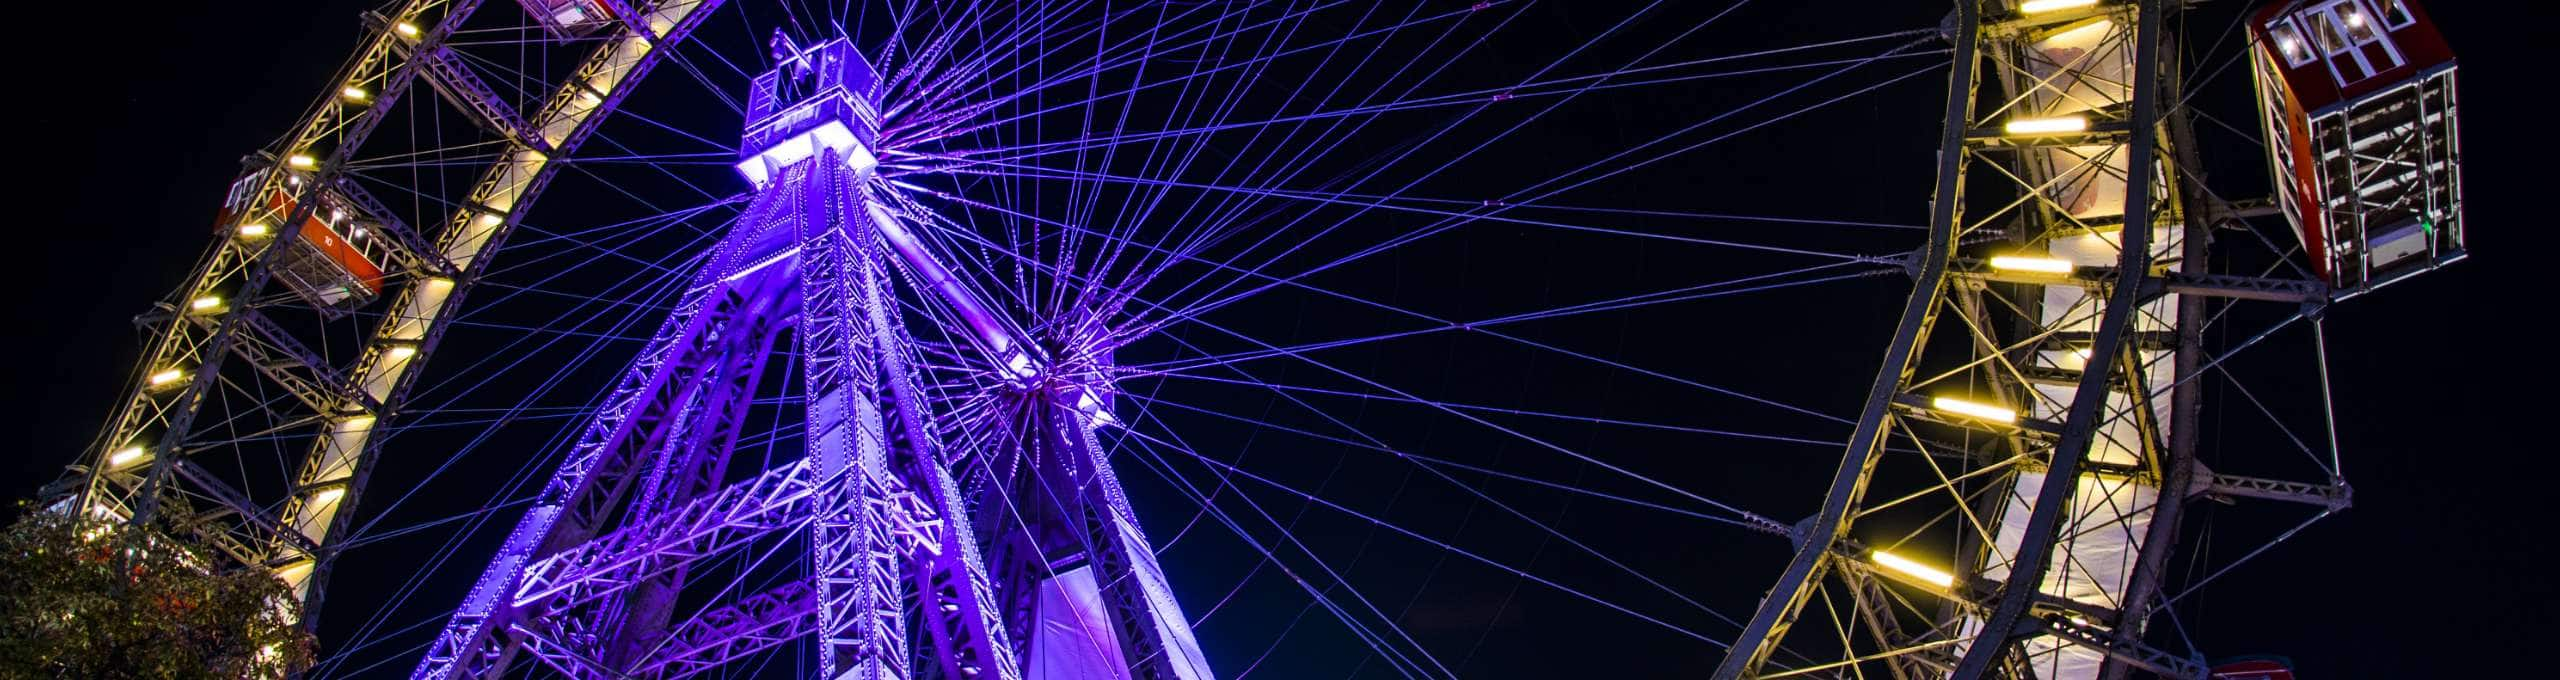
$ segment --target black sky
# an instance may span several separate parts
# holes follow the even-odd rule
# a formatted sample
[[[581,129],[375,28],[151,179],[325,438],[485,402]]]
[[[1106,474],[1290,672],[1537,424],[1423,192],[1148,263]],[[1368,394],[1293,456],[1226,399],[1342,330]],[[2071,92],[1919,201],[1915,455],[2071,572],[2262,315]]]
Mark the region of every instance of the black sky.
[[[2340,427],[2357,506],[2316,526],[2205,592],[2188,621],[2198,643],[2219,654],[2274,653],[2293,657],[2309,677],[2429,677],[2514,670],[2551,633],[2550,529],[2544,511],[2553,445],[2540,437],[2547,415],[2531,407],[2553,385],[2542,334],[2554,231],[2539,207],[2547,185],[2544,94],[2555,11],[2546,4],[2442,0],[2428,4],[2462,57],[2470,261],[2337,307],[2328,316]],[[9,361],[0,362],[0,412],[22,434],[10,463],[9,497],[26,498],[88,444],[141,349],[129,319],[166,293],[201,252],[220,193],[238,171],[238,157],[266,143],[305,107],[352,46],[363,2],[56,3],[6,44],[17,154],[13,266],[6,267]],[[1909,192],[1878,198],[1861,186],[1822,180],[1837,157],[1791,154],[1771,143],[1736,155],[1805,200],[1845,202],[1916,220],[1922,208]],[[1894,129],[1931,129],[1936,86],[1896,88],[1857,115],[1920,120]],[[2206,153],[2226,172],[2255,172],[2255,149],[2208,137]],[[2268,354],[2309,359],[2297,333],[2270,344]],[[2229,535],[2263,536],[2262,520],[2231,514]],[[2314,388],[2308,381],[2252,384],[2278,394]],[[2251,546],[2204,538],[2217,556]],[[1926,140],[1896,139],[1879,147],[1926,149]],[[1556,33],[1597,30],[1587,21],[1553,26]],[[1889,324],[1889,306],[1858,310]],[[1860,12],[1868,2],[1842,2],[1837,11]],[[1498,667],[1466,674],[1508,678]],[[1552,654],[1606,653],[1586,647]],[[2246,125],[2245,108],[2227,119]]]

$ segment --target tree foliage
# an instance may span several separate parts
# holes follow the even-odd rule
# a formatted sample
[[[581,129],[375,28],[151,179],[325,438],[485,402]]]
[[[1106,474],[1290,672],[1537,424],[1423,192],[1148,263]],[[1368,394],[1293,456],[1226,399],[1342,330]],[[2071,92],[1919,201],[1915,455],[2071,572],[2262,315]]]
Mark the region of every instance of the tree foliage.
[[[33,511],[0,533],[0,678],[282,678],[289,669],[306,667],[312,654],[310,637],[297,623],[288,588],[272,576],[257,570],[212,571],[207,551],[173,533],[55,512]]]

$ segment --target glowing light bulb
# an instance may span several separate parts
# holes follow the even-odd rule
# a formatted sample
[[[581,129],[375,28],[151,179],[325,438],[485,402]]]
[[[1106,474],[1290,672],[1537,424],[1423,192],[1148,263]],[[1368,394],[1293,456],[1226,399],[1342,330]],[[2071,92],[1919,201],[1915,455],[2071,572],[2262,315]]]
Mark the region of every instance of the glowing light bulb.
[[[2023,14],[2033,14],[2058,10],[2094,6],[2099,0],[2028,0],[2020,4],[2019,11]]]
[[[307,170],[315,169],[318,166],[315,158],[306,154],[293,154],[287,158],[287,164],[294,169]]]
[[[1989,263],[1993,268],[2003,270],[2056,274],[2069,274],[2076,270],[2076,265],[2068,261],[2055,258],[2019,256],[1994,256]]]
[[[190,304],[191,309],[201,312],[214,310],[221,307],[223,300],[218,296],[209,294],[193,299]]]
[[[312,495],[310,501],[311,505],[326,505],[338,501],[345,493],[345,488],[340,485],[318,491]]]
[[[420,33],[419,27],[414,24],[407,22],[401,22],[394,25],[394,30],[401,35],[413,38],[418,37]]]
[[[148,379],[150,386],[161,386],[176,382],[185,377],[185,372],[176,368],[168,368],[153,374]]]
[[[2089,126],[2088,120],[2081,116],[2066,116],[2062,117],[2035,119],[2018,119],[2008,122],[2003,128],[2008,135],[2023,136],[2049,136],[2085,132]]]
[[[266,236],[269,232],[269,227],[260,223],[251,222],[240,225],[239,230],[239,234],[244,237],[253,238]]]
[[[349,101],[354,102],[362,102],[369,99],[370,93],[360,87],[348,86],[342,90],[342,96]]]
[[[386,351],[386,357],[393,361],[402,361],[408,359],[416,354],[417,348],[412,345],[402,344],[390,346]]]
[[[142,446],[134,445],[118,451],[110,455],[107,462],[110,468],[121,468],[141,458],[147,453]]]
[[[2016,412],[2002,407],[1946,397],[1935,397],[1931,403],[1934,410],[1973,418],[1981,420],[2006,424],[2016,423],[2017,417]]]
[[[1870,552],[1870,560],[1876,564],[1920,582],[1943,588],[1951,587],[1955,580],[1951,574],[1912,560],[1881,550],[1875,550]]]

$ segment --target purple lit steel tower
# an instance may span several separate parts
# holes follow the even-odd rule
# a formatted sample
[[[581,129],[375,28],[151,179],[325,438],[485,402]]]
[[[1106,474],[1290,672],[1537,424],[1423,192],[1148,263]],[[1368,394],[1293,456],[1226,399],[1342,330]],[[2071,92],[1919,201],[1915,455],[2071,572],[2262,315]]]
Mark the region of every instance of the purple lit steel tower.
[[[811,638],[819,671],[829,678],[1207,679],[1212,676],[1093,431],[1112,424],[1096,351],[1036,348],[953,277],[904,218],[894,187],[875,178],[876,80],[868,62],[842,37],[803,49],[777,37],[775,70],[755,79],[739,172],[757,186],[757,196],[687,284],[678,306],[632,364],[413,673],[422,678],[498,676],[519,653],[578,677],[679,677],[803,638]],[[1002,407],[1016,410],[1016,430],[981,440],[1016,442],[1002,451],[959,450],[938,434],[935,409],[917,378],[917,351],[899,310],[898,280],[909,281],[919,304],[940,305],[983,369],[1013,387]],[[766,361],[787,336],[801,371],[806,456],[722,487]],[[676,611],[689,568],[752,542],[804,530],[806,579],[681,615]]]

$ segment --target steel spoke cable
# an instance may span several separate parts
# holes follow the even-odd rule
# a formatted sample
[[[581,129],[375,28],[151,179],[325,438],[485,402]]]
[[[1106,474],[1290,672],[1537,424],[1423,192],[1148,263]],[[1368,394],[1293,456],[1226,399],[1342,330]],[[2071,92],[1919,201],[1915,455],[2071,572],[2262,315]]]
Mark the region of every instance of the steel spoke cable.
[[[1186,124],[1196,120],[1206,107],[1210,123],[1222,122],[1240,108],[1244,100],[1243,87],[1247,82],[1265,77],[1269,66],[1267,62],[1230,78],[1223,96],[1213,95],[1210,91],[1218,85],[1213,79],[1201,83],[1193,105],[1184,106],[1179,96],[1171,110],[1189,114]],[[1159,167],[1158,150],[1163,153],[1162,175],[1169,177],[1183,176],[1209,147],[1204,140],[1193,140],[1186,149],[1178,143],[1150,145],[1146,159],[1137,172],[1140,176],[1150,175],[1149,169]],[[1170,189],[1159,188],[1141,200],[1120,201],[1113,223],[1131,225],[1154,224],[1157,211],[1171,195]],[[1108,253],[1090,268],[1099,278],[1114,280],[1113,272],[1128,249],[1129,239],[1113,239]],[[1068,330],[1067,337],[1079,337],[1104,320],[1097,307],[1109,301],[1078,300],[1077,308],[1094,311],[1078,312],[1086,320],[1080,327]],[[1303,22],[1289,24],[1287,34],[1266,36],[1259,49],[1278,49],[1296,35]],[[1235,46],[1223,45],[1216,61],[1223,62]],[[1216,96],[1218,106],[1201,107],[1198,102]],[[1185,83],[1182,95],[1193,95],[1193,83]],[[1153,256],[1148,252],[1132,268],[1145,266],[1144,260]],[[1225,168],[1232,169],[1238,157],[1230,156]],[[1172,125],[1175,113],[1169,111],[1164,125]],[[1324,63],[1329,63],[1337,51],[1325,54]],[[1369,15],[1364,13],[1358,21],[1364,24]],[[1212,63],[1204,58],[1199,64]]]
[[[1358,619],[1345,607],[1315,589],[1314,584],[1280,558],[1276,551],[1268,549],[1215,502],[1223,490],[1237,487],[1221,476],[1218,492],[1202,492],[1146,440],[1121,436],[1119,443],[1137,445],[1135,450],[1153,459],[1135,458],[1143,463],[1153,462],[1150,468],[1200,505],[1204,514],[1214,518],[1262,554],[1252,570],[1214,606],[1195,617],[1194,625],[1204,624],[1250,582],[1265,564],[1275,566],[1312,596],[1310,604],[1322,604],[1357,635],[1368,641],[1373,650],[1402,659],[1402,652]],[[1285,525],[1259,502],[1240,492],[1232,495],[1274,528],[1279,539],[1296,548],[1333,580],[1333,585],[1347,593],[1435,668],[1447,675],[1450,671],[1370,600],[1342,572],[1355,568],[1367,552],[1367,540],[1348,566],[1337,569],[1327,562],[1309,545],[1297,538],[1297,527],[1305,517],[1308,507],[1302,506]],[[1162,420],[1148,420],[1153,416],[1143,407],[1134,422],[1153,422],[1164,426]],[[1179,434],[1168,427],[1164,432],[1185,449],[1189,448]],[[1325,478],[1329,485],[1341,467],[1338,461]],[[1406,660],[1402,663],[1420,670],[1421,664]],[[1285,632],[1271,645],[1274,650],[1285,638]],[[1399,484],[1399,497],[1404,485]]]
[[[1568,544],[1675,598],[1738,628],[1742,627],[1741,623],[1716,611],[1605,553],[1574,538],[1441,470],[1421,465],[1427,472],[1512,516],[1537,528],[1550,537],[1564,540]],[[1282,397],[1346,431],[1359,436],[1368,445],[1360,447],[1387,453],[1414,463],[1417,457],[1407,455],[1357,427],[1284,391],[1278,391]],[[1738,526],[1753,527],[1767,532],[1785,535],[1784,527],[1710,500],[1709,504],[1734,513],[1742,520],[1725,520]],[[1244,380],[1259,379],[1240,368],[1230,366]],[[1266,423],[1260,423],[1267,427],[1279,427]]]
[[[1186,373],[1165,373],[1154,376],[1239,386],[1262,387],[1277,390],[1335,396],[1361,400],[1449,408],[1490,413],[1551,419],[1580,423],[1620,426],[1782,443],[1832,447],[1843,445],[1841,441],[1621,419],[1446,401],[1425,401],[1385,394],[1266,382],[1256,382],[1238,379]]]
[[[1478,330],[1485,335],[1674,382],[1802,414],[1846,424],[1846,419],[1805,408],[1665,373],[1525,339],[1491,330]],[[1455,325],[1453,321],[1293,280],[1285,280],[1278,284],[1420,319],[1438,325]],[[937,197],[1038,222],[1048,222],[1038,217],[956,196],[936,192]],[[1135,298],[1133,293],[1114,289],[1097,281],[1086,280],[1084,284],[1116,292],[1155,310],[1166,310],[1165,306]],[[1152,335],[1161,332],[1162,321],[1151,327],[1132,326],[1114,335],[1124,337]],[[1046,267],[1047,263],[1016,257],[1036,267]],[[974,235],[955,229],[946,230],[968,239]],[[1049,273],[1059,276],[1073,276],[1072,272],[1060,272],[1050,268]],[[1186,322],[1215,326],[1195,318],[1185,317]],[[1202,261],[1213,266],[1230,267],[1234,265]],[[1265,345],[1262,349],[1277,350],[1281,348]],[[999,254],[1012,254],[1000,249],[992,249]],[[1249,276],[1268,276],[1249,272]],[[1108,344],[1126,344],[1118,340]]]
[[[1583,353],[1576,352],[1491,331],[1482,331],[1488,334],[1509,339],[1527,345],[1543,348],[1570,356],[1581,358],[1671,380],[1774,405],[1779,404],[1731,391],[1641,368]],[[1525,434],[1473,416],[1463,411],[1441,407],[1442,411],[1471,422],[1475,422],[1518,437],[1542,447],[1553,449],[1570,456],[1581,457],[1579,454]],[[1406,393],[1305,356],[1301,353],[1286,353],[1286,355],[1374,387],[1391,392],[1399,396],[1426,402]],[[1756,516],[1725,506],[1712,500],[1686,493],[1668,485],[1600,461],[1583,458],[1587,461],[1619,473],[1629,475],[1646,482],[1707,503],[1728,509],[1747,516]],[[1280,350],[1276,346],[1212,323],[1194,319],[1193,323],[1234,337],[1270,350]],[[1800,411],[1840,422],[1838,417],[1809,411]],[[1397,309],[1380,303],[1369,303],[1393,310]],[[1431,318],[1417,313],[1406,312],[1427,319]],[[1356,301],[1360,299],[1345,297]],[[1062,276],[1070,276],[1061,272]]]
[[[1308,128],[1292,127],[1273,148],[1295,148],[1295,152],[1274,167],[1275,155],[1264,155],[1237,183],[1260,175],[1259,188],[1270,188],[1291,181],[1312,170],[1317,164],[1306,161],[1313,157],[1332,157],[1375,120],[1332,120],[1315,136],[1323,145],[1299,143],[1299,135]],[[1169,253],[1193,257],[1236,232],[1239,226],[1260,221],[1246,218],[1252,208],[1264,202],[1258,197],[1227,193],[1209,210],[1210,224],[1185,236]],[[1411,80],[1397,96],[1408,96],[1484,45],[1489,36],[1514,22],[1521,14],[1515,11],[1441,59],[1431,70]],[[1381,80],[1361,101],[1369,102],[1386,95],[1388,89],[1418,65],[1430,60],[1430,55],[1457,32],[1460,24],[1452,23],[1431,38],[1430,42]],[[1170,269],[1178,258],[1166,256],[1143,272],[1135,269],[1119,286],[1122,291],[1137,291]],[[1320,185],[1355,182],[1354,174],[1370,171],[1391,154],[1402,153],[1400,147],[1382,149]],[[1125,295],[1103,302],[1096,322],[1119,314],[1130,301]],[[1207,194],[1196,194],[1176,223],[1192,223]],[[1338,97],[1350,78],[1346,74],[1314,106],[1320,107]],[[1238,153],[1212,180],[1224,183],[1242,155]],[[1339,55],[1343,42],[1328,48],[1321,64],[1328,65]],[[1269,128],[1257,128],[1244,147],[1249,149],[1269,132]],[[1372,49],[1350,68],[1357,69],[1374,60],[1377,50]],[[1303,83],[1285,101],[1295,101],[1304,92]],[[1422,8],[1416,4],[1403,19],[1407,22]],[[1397,26],[1385,34],[1390,38],[1403,30]],[[1158,253],[1150,252],[1144,256],[1153,259]]]
[[[1341,505],[1268,478],[1136,431],[1129,431],[1130,435],[1190,456],[1194,460],[1221,471],[1247,479],[1419,541],[1554,589],[1558,591],[1656,625],[1675,633],[1721,647],[1729,647],[1730,643],[1712,638],[1520,569]]]
[[[495,426],[483,430],[394,503],[375,513],[376,518],[348,533],[351,539],[362,536],[391,515],[392,510],[410,498],[496,433]],[[362,639],[426,583],[424,576],[436,570],[431,566],[408,579],[389,602],[359,628],[355,639]],[[511,496],[535,475],[546,456],[533,456],[498,491],[498,499]],[[456,555],[464,539],[486,522],[484,517],[473,520],[471,526],[451,537],[428,564],[439,565]],[[637,285],[637,290],[654,290],[651,294],[662,297],[672,295],[679,286],[663,285],[674,273],[665,269],[655,278],[644,277],[627,281]],[[555,373],[516,406],[520,410],[564,380],[569,370]],[[582,365],[600,354],[601,343],[589,343],[571,360],[571,365]],[[575,435],[577,428],[563,428],[543,450],[556,453],[567,439]],[[630,312],[614,323],[617,334],[642,320],[645,315]],[[455,376],[468,375],[482,363],[508,351],[503,349],[463,369]],[[604,307],[585,319],[590,322],[600,318],[614,307]],[[493,371],[479,382],[483,385],[505,371]],[[516,358],[519,365],[539,352],[528,352]],[[439,407],[479,390],[465,390]],[[561,339],[556,336],[541,345],[547,348]],[[434,386],[423,386],[424,393],[433,393]],[[510,347],[532,336],[524,336],[511,343]]]
[[[1358,441],[1301,428],[1278,424],[1262,418],[1250,418],[1161,398],[1139,397],[1146,405],[1167,407],[1190,413],[1230,420],[1256,428],[1289,433],[1343,446],[1368,450],[1424,464],[1483,474],[1521,483],[1660,511],[1691,518],[1716,522],[1766,533],[1768,528],[1745,519],[1719,516],[1642,499],[1533,477],[1455,461],[1450,459],[1395,449],[1376,443]]]
[[[928,98],[963,104],[958,110],[935,111],[918,117],[930,120],[958,120],[1008,104],[1019,103],[1026,98],[1041,100],[1033,110],[983,121],[971,126],[934,130],[921,135],[911,135],[896,125],[882,131],[882,138],[896,141],[886,146],[913,147],[940,139],[970,134],[997,126],[1013,125],[1029,119],[1072,110],[1089,109],[1099,100],[1121,95],[1122,91],[1086,93],[1085,98],[1047,106],[1044,99],[1050,90],[1105,72],[1121,70],[1137,64],[1126,55],[1099,55],[1061,70],[1058,75],[1022,86],[1009,94],[979,98],[959,95]],[[1240,27],[1226,33],[1216,33],[1173,46],[1154,46],[1170,51],[1185,50],[1287,21],[1349,3],[1337,0]],[[1346,36],[1326,42],[1346,42],[1364,39],[1402,25]],[[1182,82],[1177,80],[1132,84],[1127,93]],[[1264,58],[1279,59],[1326,45],[1318,42]],[[1216,70],[1193,73],[1182,78],[1206,77],[1224,69],[1246,67],[1250,62],[1225,65]],[[1462,16],[1472,12],[1465,9],[1432,16],[1416,23]],[[1007,74],[992,74],[981,85],[991,87]],[[1036,55],[1044,58],[1061,47]],[[1131,51],[1148,49],[1140,46]]]
[[[1752,251],[1866,262],[1879,261],[1876,255],[1797,248],[1726,240],[1652,233],[1619,228],[1574,224],[1545,220],[1499,215],[1481,215],[1471,212],[1294,192],[1283,192],[1165,180],[999,163],[989,164],[1007,169],[1009,174],[1039,178],[1090,180],[1148,186],[1250,194],[1260,197],[1295,199],[1330,205],[1344,205],[1372,209],[1380,209],[1486,222],[1551,228],[1570,231],[1663,240],[1686,244],[1718,246]],[[979,170],[950,170],[956,174],[981,174]]]
[[[1259,120],[1183,128],[1132,132],[1030,143],[1021,146],[976,148],[912,154],[917,160],[944,161],[948,164],[917,166],[902,162],[891,166],[909,171],[929,173],[987,164],[1024,161],[1031,158],[1095,147],[1158,141],[1169,138],[1194,137],[1251,128],[1305,123],[1338,118],[1366,116],[1566,95],[1586,91],[1602,91],[1756,75],[1868,62],[1872,58],[1854,57],[1600,84],[1584,90],[1543,90],[1531,89],[1647,71],[1665,67],[1633,68],[1605,74],[1574,76],[1518,86],[1425,96],[1416,99],[1367,104],[1351,108],[1300,113]],[[1890,55],[1888,59],[1946,55],[1948,50],[1927,50]],[[1876,37],[1898,37],[1909,32],[1899,32]]]
[[[1843,67],[1739,107],[1729,109],[1701,121],[1543,180],[1501,198],[1502,202],[1536,202],[1700,148],[1934,71],[1935,67],[1920,69],[1808,105],[1678,148],[1543,191],[1539,190],[1687,133],[1705,127],[1851,71],[1868,62]],[[1471,222],[1497,216],[1504,209],[1498,208],[1487,212],[1447,218],[1416,232],[1409,233],[1286,277],[1275,277],[1249,269],[1247,275],[1271,280],[1247,290],[1187,305],[1177,317],[1201,314],[1271,288],[1294,284],[1301,279]],[[1915,41],[1895,48],[1870,60],[1887,57],[1921,43]]]
[[[1310,595],[1310,604],[1320,605],[1346,625],[1347,630],[1367,644],[1373,652],[1401,657],[1402,652],[1386,642],[1384,637],[1362,623],[1347,609],[1324,594],[1329,588],[1320,590],[1313,581],[1301,575],[1278,556],[1278,552],[1266,546],[1239,522],[1218,507],[1171,467],[1171,462],[1140,439],[1123,438],[1140,446],[1129,450],[1146,455],[1129,457],[1201,505],[1205,514],[1217,519],[1249,547],[1261,554],[1257,563],[1277,566],[1295,584]],[[1307,546],[1296,540],[1292,534],[1284,530],[1278,534],[1281,539],[1298,548],[1356,599],[1366,603],[1366,599]],[[1407,660],[1401,660],[1394,665],[1401,676],[1416,677],[1407,667],[1419,668],[1420,664]],[[1280,522],[1247,497],[1245,503],[1272,525]],[[1435,666],[1440,665],[1417,643],[1412,643]],[[1283,640],[1275,638],[1271,648],[1277,648]],[[1392,629],[1397,628],[1390,619],[1386,624]],[[1398,635],[1411,642],[1398,628]]]
[[[1437,175],[1464,160],[1472,157],[1579,97],[1580,91],[1552,102],[1420,175],[1388,193],[1399,195],[1416,187],[1426,178]],[[1437,141],[1491,107],[1487,104],[1472,107],[1370,168],[1347,186],[1358,186],[1385,173],[1423,147]],[[1520,82],[1531,82],[1558,68],[1590,47],[1606,40],[1662,3],[1650,3],[1558,57],[1545,63]],[[1296,252],[1305,245],[1329,235],[1355,218],[1367,214],[1365,209],[1343,218],[1312,235],[1299,239],[1297,245],[1280,249],[1249,270],[1257,272]],[[1628,61],[1629,65],[1641,62],[1738,9],[1750,0],[1737,0],[1721,11]],[[1273,230],[1229,259],[1230,263],[1243,258],[1304,220],[1305,214],[1288,224]],[[1243,280],[1239,277],[1210,290],[1203,297],[1214,295]],[[1171,301],[1192,288],[1193,284],[1186,285],[1165,297]],[[1583,85],[1584,92],[1606,80]],[[1513,12],[1512,19],[1523,12]]]
[[[1514,313],[1468,321],[1445,322],[1426,327],[1305,343],[1276,350],[1258,350],[1121,366],[1122,375],[1147,375],[1159,372],[1176,372],[1211,364],[1271,357],[1287,351],[1308,351],[1346,347],[1452,331],[1472,331],[1490,327],[1674,303],[1694,301],[1877,276],[1892,270],[1867,270],[1787,281],[1770,280],[1834,269],[1855,263],[1831,263],[1725,280],[1674,289],[1635,294],[1603,300],[1575,303],[1548,309]],[[1750,282],[1761,285],[1741,286]]]

